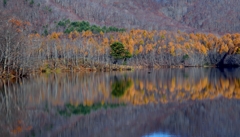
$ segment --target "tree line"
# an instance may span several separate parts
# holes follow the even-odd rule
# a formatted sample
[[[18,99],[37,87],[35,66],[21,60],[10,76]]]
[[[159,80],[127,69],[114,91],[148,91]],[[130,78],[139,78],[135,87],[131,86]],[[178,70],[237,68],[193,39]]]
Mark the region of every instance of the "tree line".
[[[105,33],[101,31],[100,33],[94,33],[90,30],[79,32],[75,30],[70,32],[71,33],[56,32],[51,33],[46,36],[36,33],[30,34],[28,30],[30,23],[13,18],[10,18],[4,21],[1,21],[0,36],[1,41],[1,54],[0,58],[1,66],[1,74],[13,74],[19,76],[21,76],[30,71],[46,69],[56,69],[60,68],[69,69],[96,68],[101,67],[103,68],[112,64],[127,65],[141,67],[160,67],[183,66],[209,66],[218,65],[227,56],[230,55],[234,56],[240,53],[239,44],[240,46],[240,34],[226,34],[220,37],[213,34],[193,33],[166,31],[151,31],[135,29],[123,32],[113,32]],[[118,49],[124,51],[121,53],[115,53]],[[116,49],[116,43],[118,47]]]

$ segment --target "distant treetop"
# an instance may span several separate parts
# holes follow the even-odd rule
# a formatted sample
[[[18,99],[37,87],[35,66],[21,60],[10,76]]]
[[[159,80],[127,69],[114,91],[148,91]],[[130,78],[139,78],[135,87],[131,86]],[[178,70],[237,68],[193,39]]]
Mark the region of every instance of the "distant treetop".
[[[60,21],[56,24],[60,27],[63,27],[64,29],[64,33],[68,33],[68,34],[74,31],[82,32],[85,31],[89,30],[93,32],[94,33],[98,33],[102,32],[106,33],[111,32],[123,32],[126,30],[122,28],[117,28],[112,26],[108,27],[104,26],[102,27],[95,25],[91,25],[89,22],[85,21],[77,21],[71,22],[69,19],[65,20],[67,19]]]

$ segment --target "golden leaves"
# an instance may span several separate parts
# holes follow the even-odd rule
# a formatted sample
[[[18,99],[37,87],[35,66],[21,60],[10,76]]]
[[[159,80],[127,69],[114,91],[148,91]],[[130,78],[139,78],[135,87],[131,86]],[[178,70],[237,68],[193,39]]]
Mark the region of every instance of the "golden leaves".
[[[201,44],[198,46],[200,46],[199,49],[200,47],[200,52],[204,54],[205,56],[207,54],[207,50],[206,47]]]
[[[58,32],[54,32],[50,34],[49,37],[51,39],[59,39],[62,34],[63,36],[63,33]]]
[[[109,45],[117,41],[123,43],[126,49],[132,54],[142,56],[140,55],[155,53],[151,55],[162,54],[168,54],[171,56],[182,56],[186,54],[191,58],[193,54],[197,54],[205,56],[211,51],[221,53],[227,52],[231,49],[237,50],[240,45],[240,35],[236,34],[227,34],[221,37],[217,37],[212,34],[193,33],[189,34],[181,32],[179,33],[175,32],[163,31],[156,31],[138,30],[133,29],[129,32],[117,33],[106,33],[94,34],[90,31],[86,31],[79,33],[76,31],[72,32],[69,34],[64,34],[57,32],[53,32],[49,35],[47,40],[57,40],[57,45],[70,45],[75,46],[77,45],[76,40],[79,44],[78,48],[82,46],[84,48],[78,49],[83,52],[75,52],[84,54],[85,50],[95,50],[87,53],[88,54],[96,53],[99,55],[108,53]],[[44,39],[38,34],[30,34],[28,38],[40,39]],[[24,22],[17,20],[12,19],[11,21],[17,26],[21,26]],[[22,30],[17,30],[19,33]],[[64,42],[62,41],[67,40]]]
[[[87,31],[82,32],[82,37],[89,37],[93,36],[93,33],[91,31],[87,30]]]
[[[80,35],[77,31],[74,31],[70,33],[68,37],[68,38],[72,40],[76,40]]]
[[[140,45],[138,51],[138,53],[142,53],[143,51],[144,50],[142,45]]]
[[[153,49],[153,45],[151,44],[147,44],[146,47],[146,53],[151,52]]]

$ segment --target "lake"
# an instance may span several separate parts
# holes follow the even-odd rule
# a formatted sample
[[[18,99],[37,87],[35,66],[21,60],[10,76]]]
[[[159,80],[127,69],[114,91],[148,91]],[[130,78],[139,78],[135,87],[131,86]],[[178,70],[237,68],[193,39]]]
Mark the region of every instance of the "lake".
[[[7,81],[0,81],[0,136],[36,137],[59,136],[64,137],[70,136],[93,137],[194,137],[210,137],[215,136],[222,137],[229,136],[234,137],[240,136],[240,72],[239,68],[226,69],[210,68],[193,68],[173,69],[148,70],[138,70],[126,72],[93,72],[85,73],[81,72],[75,73],[42,74],[22,79],[15,79]]]

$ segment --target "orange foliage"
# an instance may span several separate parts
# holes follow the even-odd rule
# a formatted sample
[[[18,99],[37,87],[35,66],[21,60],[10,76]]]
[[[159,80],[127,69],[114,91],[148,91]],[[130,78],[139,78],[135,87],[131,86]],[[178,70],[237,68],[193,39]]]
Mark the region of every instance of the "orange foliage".
[[[90,37],[94,34],[92,32],[88,30],[89,31],[82,32],[82,37]]]
[[[70,33],[68,37],[69,37],[69,39],[73,40],[77,39],[80,35],[77,31],[74,31]]]
[[[138,53],[142,53],[143,51],[144,50],[142,45],[140,45],[138,51]]]
[[[25,30],[27,26],[30,26],[30,23],[29,22],[25,22],[21,20],[14,18],[11,19],[7,22],[11,23],[12,27],[15,28],[16,32],[21,33],[19,32],[23,32],[24,28]]]
[[[48,43],[48,40],[57,40],[57,45],[55,42],[58,51],[55,53],[60,53],[64,52],[66,46],[66,51],[70,50],[77,54],[80,54],[85,56],[89,55],[88,57],[94,58],[98,55],[97,59],[100,60],[108,56],[101,56],[109,53],[109,49],[111,44],[117,41],[121,42],[130,53],[137,56],[140,56],[139,60],[140,64],[148,64],[140,62],[142,60],[150,56],[143,57],[144,54],[149,54],[154,55],[150,57],[157,56],[163,60],[167,56],[173,56],[180,59],[185,55],[188,55],[190,59],[195,58],[194,54],[204,57],[209,57],[208,54],[211,53],[224,53],[229,51],[229,49],[234,49],[234,51],[238,49],[238,45],[240,45],[240,35],[236,34],[227,34],[221,37],[218,37],[212,34],[203,34],[199,33],[195,34],[193,33],[189,34],[181,32],[177,33],[177,32],[162,31],[156,32],[157,31],[138,30],[140,29],[134,30],[134,29],[128,32],[118,33],[106,33],[94,34],[90,31],[86,31],[81,33],[75,31],[68,34],[69,35],[56,32],[51,33],[48,37],[48,39],[45,39],[38,34],[32,34],[28,37],[35,40],[30,40],[31,43],[37,39],[42,42],[38,48],[44,49]],[[10,21],[17,25],[15,26],[20,26],[25,23],[13,19]],[[159,61],[160,63],[156,60],[152,62],[158,65],[165,61]],[[161,57],[158,55],[163,55]],[[175,61],[173,59],[173,64]],[[78,57],[78,55],[75,56]]]
[[[59,37],[63,34],[58,32],[54,32],[48,36],[50,37],[48,38],[53,39],[59,39]]]
[[[151,52],[153,49],[153,45],[151,44],[147,44],[146,47],[146,53]]]

